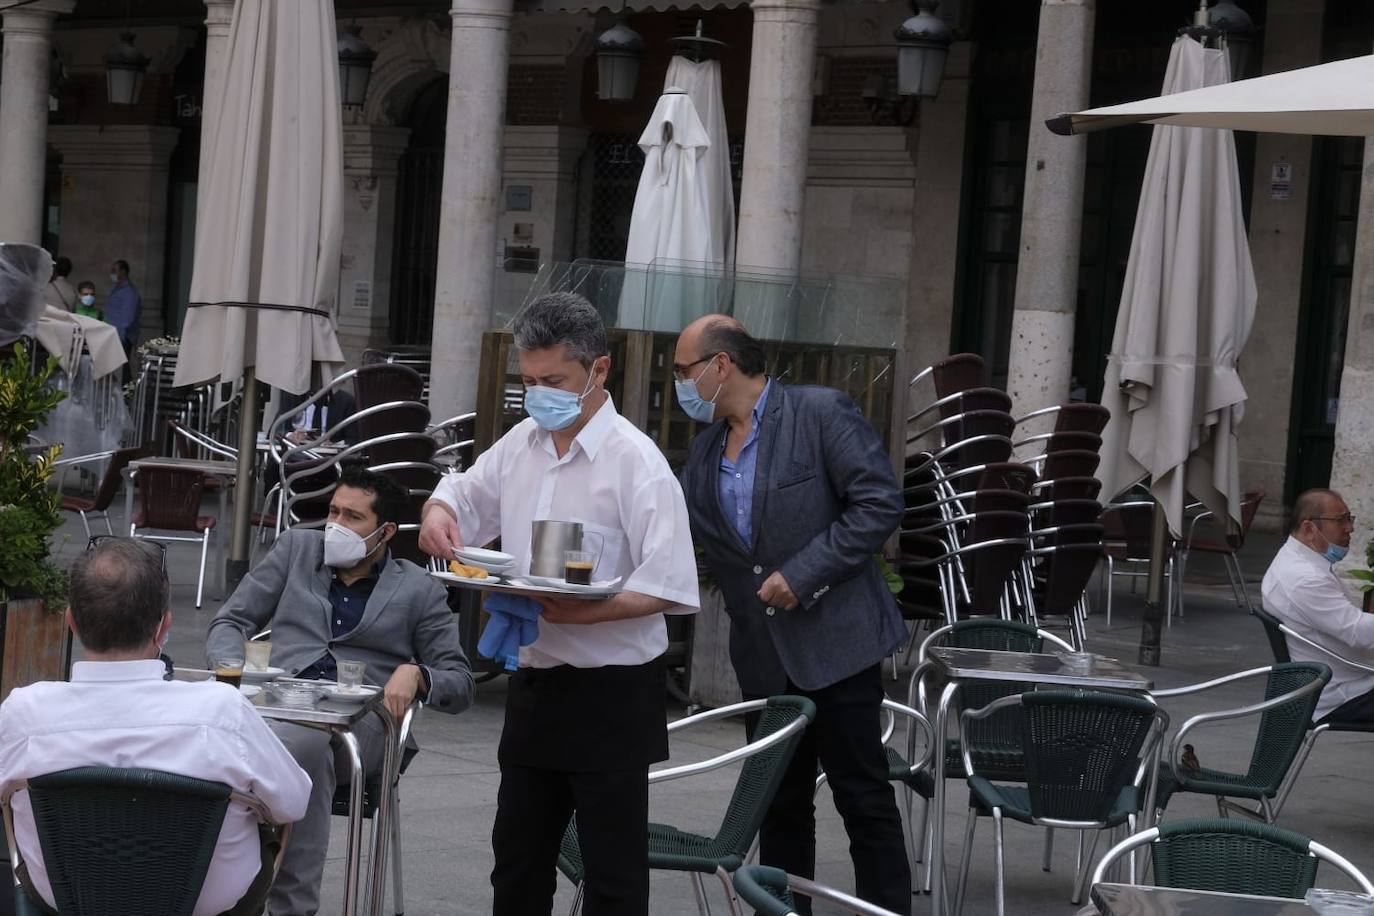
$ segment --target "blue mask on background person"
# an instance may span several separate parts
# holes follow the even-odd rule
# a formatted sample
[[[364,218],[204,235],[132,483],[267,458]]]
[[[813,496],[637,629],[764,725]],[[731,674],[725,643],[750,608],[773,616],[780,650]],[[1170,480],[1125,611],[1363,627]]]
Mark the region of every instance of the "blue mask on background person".
[[[723,387],[723,381],[709,401],[702,398],[697,387],[697,382],[709,367],[709,363],[701,371],[695,379],[679,379],[674,381],[675,393],[682,410],[692,419],[701,423],[713,423],[715,403]]]
[[[1345,558],[1350,548],[1334,543],[1328,542],[1328,546],[1323,555],[1325,560],[1331,564],[1335,564]]]
[[[550,431],[561,430],[573,424],[580,417],[582,401],[592,388],[594,375],[589,375],[587,386],[580,395],[561,389],[544,386],[527,387],[524,397],[524,408],[540,428]]]

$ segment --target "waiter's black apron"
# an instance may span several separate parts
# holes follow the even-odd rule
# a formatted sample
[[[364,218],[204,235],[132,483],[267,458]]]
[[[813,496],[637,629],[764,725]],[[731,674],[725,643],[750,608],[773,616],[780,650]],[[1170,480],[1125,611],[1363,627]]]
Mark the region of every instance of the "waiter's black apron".
[[[505,721],[498,753],[500,764],[568,772],[593,772],[631,769],[668,759],[665,705],[666,666],[662,656],[644,665],[581,668],[565,665],[549,668],[521,668],[510,678]]]

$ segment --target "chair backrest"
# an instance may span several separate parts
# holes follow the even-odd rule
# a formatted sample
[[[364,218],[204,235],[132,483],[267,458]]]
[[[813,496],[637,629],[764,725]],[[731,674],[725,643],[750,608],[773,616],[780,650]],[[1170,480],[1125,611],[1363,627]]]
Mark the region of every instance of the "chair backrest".
[[[1074,450],[1099,451],[1102,443],[1101,436],[1093,432],[1074,430],[1062,430],[1056,429],[1046,441],[1045,453],[1050,453]]]
[[[1056,480],[1069,477],[1093,477],[1100,462],[1100,454],[1095,451],[1078,449],[1050,452],[1046,456],[1040,475],[1043,480]]]
[[[1009,412],[998,410],[968,410],[951,416],[943,429],[943,444],[947,447],[977,436],[997,436],[1010,437],[1014,429],[1014,420]]]
[[[1265,489],[1261,488],[1256,490],[1245,492],[1241,507],[1241,523],[1236,546],[1238,548],[1243,547],[1247,536],[1259,508],[1267,494]]]
[[[942,398],[954,393],[974,388],[987,387],[988,379],[986,364],[981,356],[971,353],[953,354],[932,365],[932,379],[938,397]]]
[[[958,442],[953,442],[941,450],[942,461],[948,468],[964,468],[992,464],[1007,463],[1012,453],[1012,444],[1009,437],[999,432],[966,437]]]
[[[191,916],[212,858],[231,795],[228,785],[153,770],[86,767],[62,771],[28,780],[28,790],[45,866],[58,912],[83,916],[126,916],[132,912],[149,916]]]
[[[418,401],[396,401],[359,409],[350,421],[355,431],[353,439],[356,443],[392,434],[409,433],[424,433],[428,428],[431,415],[427,406]]]
[[[1309,851],[1311,839],[1291,831],[1261,823],[1238,819],[1200,819],[1164,822],[1159,827],[1159,836],[1151,845],[1156,885],[1229,893],[1240,893],[1300,899],[1315,883],[1318,861]]]
[[[360,366],[353,378],[356,410],[361,410],[384,403],[403,401],[421,401],[423,397],[423,378],[420,373],[410,367],[394,363],[376,363]]]
[[[977,490],[971,494],[965,494],[961,500],[970,513],[975,515],[986,512],[1018,512],[1024,515],[1030,502],[1029,498],[1024,492],[1013,489],[989,489]]]
[[[1069,615],[1081,598],[1098,565],[1102,555],[1101,543],[1058,543],[1045,555],[1038,569],[1044,576],[1044,588],[1038,599],[1038,611],[1047,615]],[[1097,529],[1099,539],[1101,526],[1079,525],[1068,528],[1089,531]],[[1069,536],[1066,531],[1063,536]]]
[[[978,474],[977,489],[1010,489],[1029,494],[1037,478],[1035,470],[1028,465],[1015,462],[999,462],[989,464]]]
[[[138,470],[139,493],[143,510],[144,526],[163,530],[194,531],[201,506],[205,478],[201,471],[191,468],[145,466]]]
[[[1086,402],[1075,402],[1061,405],[1056,417],[1055,432],[1086,432],[1100,435],[1110,418],[1110,410],[1102,405]]]
[[[1035,511],[1036,524],[1039,528],[1098,523],[1102,513],[1102,506],[1094,499],[1059,499]]]
[[[1264,788],[1265,794],[1271,796],[1278,791],[1311,726],[1312,715],[1321,693],[1320,688],[1262,713],[1246,780]],[[1325,686],[1330,681],[1331,671],[1326,665],[1317,663],[1288,663],[1273,665],[1267,680],[1264,699],[1269,700],[1298,689],[1317,679]]]
[[[1264,627],[1269,644],[1276,663],[1288,663],[1292,661],[1285,637],[1280,627],[1279,621],[1262,608],[1255,606],[1251,611],[1261,622]]]
[[[397,462],[430,462],[437,448],[437,443],[428,433],[413,431],[398,431],[373,438],[362,439],[355,444],[361,453],[366,455],[370,466]]]
[[[1093,476],[1061,477],[1047,480],[1042,486],[1036,489],[1035,496],[1036,501],[1058,501],[1062,499],[1097,499],[1101,490],[1101,482]]]
[[[993,778],[1019,778],[1023,743],[1023,717],[1019,708],[1009,708],[968,723],[968,733],[973,762],[977,771]],[[938,646],[999,651],[1038,653],[1044,651],[1044,640],[1035,627],[1020,622],[995,619],[957,620],[945,634],[931,638],[927,647]],[[960,704],[965,708],[980,708],[1002,698],[1034,690],[1034,685],[1028,682],[969,680],[960,686]]]
[[[1140,766],[1142,750],[1156,725],[1168,721],[1165,713],[1146,699],[1115,694],[1073,691],[1034,691],[1021,694],[1023,718],[1023,749],[1032,817],[1078,821],[1105,822],[1123,788],[1132,784]]]
[[[985,387],[973,387],[956,392],[944,403],[940,405],[939,411],[942,418],[947,418],[963,412],[987,410],[1009,412],[1012,407],[1012,401],[1009,395],[1000,389]]]
[[[94,498],[93,510],[104,511],[111,506],[119,487],[123,472],[131,461],[147,456],[152,449],[147,445],[117,449],[112,455],[98,485]]]
[[[735,788],[716,836],[717,844],[743,857],[747,855],[777,792],[785,772],[801,740],[803,730],[799,730],[788,738],[746,759],[742,766]],[[758,719],[751,740],[756,741],[767,737],[803,717],[810,721],[815,720],[815,706],[809,699],[783,695],[769,698]]]
[[[1148,560],[1151,556],[1151,541],[1153,529],[1153,503],[1143,502],[1134,502],[1125,504],[1105,506],[1101,514],[1105,540],[1113,544],[1113,548],[1118,548],[1114,554],[1136,560]]]

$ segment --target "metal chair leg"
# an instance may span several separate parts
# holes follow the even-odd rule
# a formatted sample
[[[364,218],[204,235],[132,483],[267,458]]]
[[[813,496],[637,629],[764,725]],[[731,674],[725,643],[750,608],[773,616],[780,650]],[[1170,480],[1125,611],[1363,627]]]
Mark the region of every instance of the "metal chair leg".
[[[1054,827],[1046,827],[1043,848],[1043,854],[1042,871],[1049,873],[1052,869],[1052,861],[1054,838]]]
[[[1081,904],[1084,894],[1101,832],[1100,830],[1094,830],[1093,835],[1086,858],[1082,861],[1079,872],[1076,876],[1073,894],[1070,902],[1075,905]]]
[[[718,866],[716,870],[716,876],[721,882],[724,888],[729,909],[731,916],[742,916],[737,895],[733,887],[730,874],[722,868]]]
[[[569,916],[576,916],[580,913],[584,894],[584,881],[577,884],[575,895],[569,912]]]
[[[700,874],[693,872],[690,877],[694,890],[694,894],[699,916],[710,916],[710,912],[709,903],[706,898],[704,884]]]
[[[1114,559],[1108,554],[1105,559],[1107,571],[1105,593],[1105,615],[1107,628],[1110,628],[1112,616],[1113,594]]]
[[[86,510],[78,510],[80,516],[83,524],[88,542],[92,536]]]
[[[992,813],[994,825],[996,887],[996,910],[997,916],[1005,916],[1004,861],[1004,826],[1000,809],[994,808]]]
[[[203,588],[208,548],[209,537],[212,529],[207,528],[203,533],[202,540],[202,546],[200,568],[198,580],[196,601],[195,605],[196,609],[200,609],[202,605]]]
[[[399,804],[395,787],[393,787],[392,798],[392,809],[390,818],[391,834],[391,851],[393,878],[393,892],[395,916],[403,916],[405,908],[404,903],[403,876],[399,810]]]
[[[108,534],[113,537],[114,535],[108,508],[102,515],[105,525],[106,525]]]
[[[959,876],[954,905],[954,916],[961,916],[966,894],[967,882],[972,854],[972,848],[977,819],[977,809],[971,806],[968,811],[968,819],[966,827],[964,848],[961,860]]]

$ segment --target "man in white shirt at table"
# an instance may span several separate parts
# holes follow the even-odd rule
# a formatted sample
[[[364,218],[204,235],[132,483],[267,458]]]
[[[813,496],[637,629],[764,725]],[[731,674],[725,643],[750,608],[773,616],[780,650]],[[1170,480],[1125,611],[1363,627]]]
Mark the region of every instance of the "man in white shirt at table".
[[[586,872],[584,906],[587,916],[643,916],[648,912],[647,773],[649,764],[667,758],[664,653],[668,646],[665,613],[693,613],[699,604],[696,566],[683,494],[666,461],[652,441],[618,413],[604,387],[611,365],[604,327],[596,310],[580,295],[559,293],[537,297],[515,321],[514,334],[529,416],[481,455],[467,473],[445,476],[424,511],[420,546],[433,555],[451,560],[455,547],[483,545],[499,535],[504,549],[518,557],[517,573],[528,572],[532,521],[546,519],[582,522],[589,549],[600,549],[592,581],[620,578],[623,591],[605,600],[542,599],[537,640],[518,649],[519,667],[510,681],[499,759],[502,774],[494,832],[494,916],[531,916],[551,911],[560,839],[574,810]]]
[[[170,629],[169,590],[161,551],[151,543],[128,539],[107,539],[79,558],[72,570],[68,623],[84,648],[86,660],[74,664],[70,682],[43,682],[14,690],[0,707],[0,784],[83,766],[146,768],[223,783],[264,803],[275,823],[294,823],[304,815],[311,787],[309,779],[250,704],[236,689],[225,684],[166,681],[160,649]],[[230,803],[193,916],[213,916],[233,910],[252,886],[258,895],[270,876],[255,815],[240,804]],[[16,837],[34,887],[51,907],[53,899],[26,791],[13,798]]]
[[[1374,614],[1365,613],[1354,603],[1332,566],[1347,555],[1355,521],[1341,495],[1332,490],[1318,489],[1302,492],[1294,505],[1291,532],[1262,579],[1263,607],[1296,633],[1352,661],[1374,667]],[[1291,640],[1287,646],[1294,662],[1318,662],[1330,666],[1333,677],[1321,693],[1313,715],[1315,721],[1374,723],[1374,673],[1342,662],[1299,641]]]

